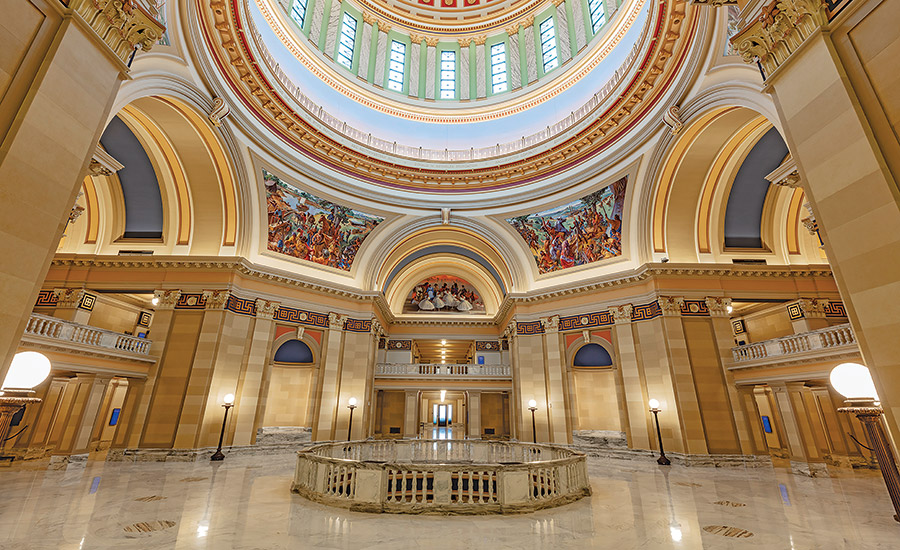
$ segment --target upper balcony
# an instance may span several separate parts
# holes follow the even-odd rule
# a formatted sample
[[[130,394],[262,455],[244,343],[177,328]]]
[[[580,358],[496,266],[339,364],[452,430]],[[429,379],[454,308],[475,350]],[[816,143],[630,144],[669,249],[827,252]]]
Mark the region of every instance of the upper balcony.
[[[430,379],[511,379],[511,369],[509,364],[490,364],[486,365],[464,364],[403,363],[377,363],[375,373],[376,378]]]
[[[31,314],[21,341],[23,347],[31,347],[69,354],[86,355],[108,359],[149,364],[155,363],[157,358],[149,355],[151,344],[149,340],[36,313]]]
[[[833,360],[859,356],[859,348],[853,332],[849,324],[841,324],[809,332],[796,334],[732,348],[733,358],[729,371],[756,367],[777,366]]]

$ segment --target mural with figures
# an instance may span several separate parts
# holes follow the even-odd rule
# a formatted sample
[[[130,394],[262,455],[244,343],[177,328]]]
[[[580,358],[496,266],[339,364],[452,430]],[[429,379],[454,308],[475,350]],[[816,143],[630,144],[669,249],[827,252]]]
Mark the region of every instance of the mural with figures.
[[[289,256],[346,271],[350,270],[355,257],[368,234],[385,219],[324,200],[281,181],[277,176],[263,170],[267,202],[268,226],[268,249]]]
[[[524,239],[530,248],[537,263],[539,272],[543,274],[619,256],[621,252],[622,215],[627,181],[625,177],[602,189],[570,203],[535,214],[530,214],[506,219]]]
[[[483,301],[472,285],[460,277],[452,276],[433,276],[418,283],[411,292],[404,304],[403,313],[477,314],[485,314],[485,307]]]

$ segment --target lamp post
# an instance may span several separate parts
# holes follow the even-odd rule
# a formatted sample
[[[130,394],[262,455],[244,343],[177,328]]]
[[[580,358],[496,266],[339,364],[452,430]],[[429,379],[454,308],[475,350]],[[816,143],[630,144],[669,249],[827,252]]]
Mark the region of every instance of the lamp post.
[[[655,399],[649,399],[650,410],[654,415],[656,428],[658,439],[660,455],[657,461],[659,465],[671,465],[670,461],[666,456],[664,452],[663,443],[661,436],[660,426],[659,425],[658,414],[661,410],[659,401]]]
[[[835,367],[830,374],[830,381],[833,387],[846,398],[846,406],[838,409],[839,412],[853,414],[860,420],[867,435],[872,443],[874,452],[895,511],[894,519],[900,523],[900,475],[882,421],[883,410],[878,401],[878,397],[868,367],[855,363],[844,363]]]
[[[33,388],[43,382],[49,374],[51,369],[51,364],[48,358],[41,353],[30,351],[17,353],[14,357],[7,374],[0,388],[0,428],[0,453],[5,445],[13,416],[20,409],[30,404],[40,403],[42,399],[30,396],[34,393]],[[14,460],[13,456],[0,456],[4,460]]]
[[[532,413],[532,418],[533,438],[533,442],[536,443],[536,430],[535,413],[537,409],[537,405],[536,400],[532,399],[528,402],[529,406],[528,408]]]
[[[347,407],[350,409],[350,416],[348,426],[348,433],[347,440],[349,441],[351,440],[353,411],[357,406],[357,399],[354,397],[349,398]]]
[[[234,406],[235,395],[230,393],[225,395],[222,406],[225,408],[225,414],[223,418],[222,430],[221,431],[217,450],[210,458],[211,461],[221,461],[226,457],[222,452],[222,447],[228,412],[231,407]]]

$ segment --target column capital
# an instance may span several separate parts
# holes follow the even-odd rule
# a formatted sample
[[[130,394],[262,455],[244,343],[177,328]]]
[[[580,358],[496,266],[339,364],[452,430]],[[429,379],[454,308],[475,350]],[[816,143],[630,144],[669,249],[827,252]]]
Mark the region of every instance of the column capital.
[[[513,25],[508,26],[504,30],[509,36],[516,35],[518,34],[520,26],[518,22]]]
[[[732,300],[728,297],[707,297],[705,300],[707,306],[711,317],[727,317],[730,315],[729,308],[731,305]]]
[[[256,317],[262,319],[273,319],[276,312],[280,305],[280,302],[272,301],[264,299],[256,299]]]
[[[413,33],[408,36],[410,36],[411,44],[421,44],[422,41],[425,40],[425,36],[423,35]]]
[[[630,323],[632,319],[633,307],[631,304],[622,304],[624,305],[613,306],[609,310],[614,320],[615,324],[619,324]]]
[[[428,47],[432,47],[432,48],[437,46],[440,40],[440,38],[436,37],[426,37],[425,39],[427,48]]]
[[[753,23],[740,31],[730,41],[736,48],[738,53],[746,63],[760,63],[767,77],[786,61],[797,48],[812,34],[827,22],[827,0],[775,0],[763,7]]]
[[[330,312],[329,314],[328,328],[334,330],[342,330],[343,326],[346,319],[346,316],[334,312]]]
[[[90,0],[71,0],[67,5],[81,16],[96,33],[99,38],[108,46],[123,63],[127,63],[129,57],[135,48],[139,47],[144,51],[150,51],[153,45],[157,43],[165,30],[163,25],[151,16],[150,12],[142,9],[126,8],[131,3],[109,2],[97,2]]]
[[[517,333],[517,322],[513,319],[506,327],[504,331],[503,336],[510,337],[514,337]]]
[[[362,16],[364,23],[370,25],[374,25],[376,21],[376,18],[371,13],[364,11],[363,10]],[[379,25],[380,27],[380,22]]]
[[[181,290],[156,290],[154,293],[154,298],[157,299],[156,309],[173,309],[180,298],[181,294]]]
[[[535,16],[531,15],[522,20],[521,22],[523,29],[527,29],[533,26],[534,22],[534,17]]]
[[[546,333],[547,332],[559,332],[559,319],[560,319],[558,315],[554,315],[548,318],[542,318],[540,321]]]
[[[682,308],[684,304],[684,297],[660,296],[657,300],[663,315],[664,316],[680,316]]]
[[[205,310],[220,310],[224,309],[230,296],[230,292],[226,290],[204,290],[202,294],[205,301]]]
[[[478,46],[482,46],[486,43],[487,35],[478,35],[473,38],[474,43]]]
[[[466,37],[468,38],[460,38],[457,40],[460,47],[463,48],[468,48],[471,42],[472,42],[472,38],[470,37]]]
[[[80,288],[57,288],[52,290],[57,299],[57,307],[64,308],[76,308],[80,305],[82,298],[85,294],[85,290]]]
[[[825,306],[828,301],[823,299],[815,298],[800,298],[797,302],[805,318],[825,318]]]

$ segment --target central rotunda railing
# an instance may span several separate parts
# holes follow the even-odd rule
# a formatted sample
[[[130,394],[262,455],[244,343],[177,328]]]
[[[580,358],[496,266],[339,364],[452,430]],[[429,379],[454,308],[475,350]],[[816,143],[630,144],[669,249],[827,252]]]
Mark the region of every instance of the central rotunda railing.
[[[317,502],[367,512],[463,514],[508,513],[527,512],[568,503],[591,494],[584,455],[570,449],[550,445],[472,440],[369,440],[337,443],[324,443],[299,452],[292,491]]]

